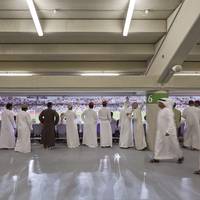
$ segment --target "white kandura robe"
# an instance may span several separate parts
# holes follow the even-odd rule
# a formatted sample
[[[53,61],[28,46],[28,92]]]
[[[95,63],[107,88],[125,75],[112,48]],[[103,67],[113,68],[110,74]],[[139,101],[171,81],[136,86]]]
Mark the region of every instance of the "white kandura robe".
[[[108,146],[112,147],[112,130],[110,122],[111,120],[111,114],[109,109],[104,107],[99,110],[98,115],[100,122],[100,143],[101,147],[105,147]]]
[[[157,121],[157,128],[155,145],[154,154],[154,159],[162,160],[165,159],[177,159],[182,157],[183,155],[181,150],[180,147],[177,136],[176,127],[174,119],[174,114],[172,108],[165,107],[165,108],[160,110],[158,114]],[[168,135],[170,136],[166,136],[166,133],[170,134]]]
[[[12,111],[7,109],[6,110],[2,112],[1,119],[1,124],[0,141],[0,148],[4,148],[13,149],[15,146],[15,131],[16,125],[14,119],[14,115]]]
[[[16,123],[17,131],[18,135],[16,144],[15,151],[21,152],[23,153],[27,153],[31,152],[31,144],[30,137],[32,126],[31,118],[29,114],[30,113],[28,113],[24,111],[20,111],[17,115],[16,119]]]
[[[200,109],[196,107],[192,106],[188,106],[183,112],[182,116],[185,118],[186,122],[186,130],[184,134],[184,146],[191,148],[191,147],[196,149],[200,149]]]
[[[120,119],[119,123],[120,127],[120,135],[119,146],[123,148],[133,147],[134,146],[133,141],[133,136],[132,119],[131,115],[132,113],[132,109],[130,108],[125,108],[121,110],[120,115]]]
[[[93,148],[98,146],[97,143],[97,113],[92,109],[87,109],[82,113],[81,117],[84,123],[83,138],[83,144],[87,145],[88,146]]]
[[[133,129],[135,145],[135,148],[138,150],[142,150],[146,148],[147,147],[143,124],[142,119],[141,109],[139,107],[136,109],[134,109],[133,114],[133,121],[134,119]]]
[[[75,120],[77,117],[74,111],[70,110],[69,110],[65,113],[66,127],[67,143],[68,147],[71,148],[75,148],[79,146],[80,145],[79,136],[78,132],[77,125],[75,122]]]

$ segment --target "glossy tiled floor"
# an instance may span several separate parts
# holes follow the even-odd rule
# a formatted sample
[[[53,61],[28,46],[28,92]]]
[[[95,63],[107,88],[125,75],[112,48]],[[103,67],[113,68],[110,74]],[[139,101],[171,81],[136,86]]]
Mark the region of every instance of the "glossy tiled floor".
[[[137,200],[141,199],[160,200],[200,200],[200,176],[192,175],[193,170],[197,169],[198,152],[185,151],[185,162],[182,166],[172,162],[156,164],[151,164],[148,162],[151,155],[149,152],[138,152],[131,149],[121,149],[115,146],[111,149],[100,149],[102,148],[90,149],[83,146],[77,149],[68,149],[63,145],[58,145],[55,150],[44,150],[38,145],[33,145],[33,151],[29,154],[22,154],[6,150],[0,150],[0,200]]]

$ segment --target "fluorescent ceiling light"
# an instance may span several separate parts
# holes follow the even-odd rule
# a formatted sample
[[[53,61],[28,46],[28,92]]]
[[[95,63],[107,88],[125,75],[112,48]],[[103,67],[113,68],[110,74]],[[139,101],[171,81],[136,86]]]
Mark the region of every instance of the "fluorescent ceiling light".
[[[200,76],[200,72],[194,71],[184,71],[186,72],[183,71],[179,73],[175,73],[174,76]]]
[[[33,0],[26,0],[31,14],[33,20],[38,34],[39,36],[43,36],[43,33],[41,25],[37,14]]]
[[[101,73],[82,73],[81,76],[118,76],[121,74],[117,73],[106,73],[108,72],[104,73],[105,72]]]
[[[129,31],[129,29],[131,22],[134,9],[136,0],[130,0],[129,3],[129,5],[126,18],[123,32],[123,36],[127,36]]]
[[[12,77],[23,76],[33,76],[34,74],[33,73],[25,72],[0,72],[0,76]]]

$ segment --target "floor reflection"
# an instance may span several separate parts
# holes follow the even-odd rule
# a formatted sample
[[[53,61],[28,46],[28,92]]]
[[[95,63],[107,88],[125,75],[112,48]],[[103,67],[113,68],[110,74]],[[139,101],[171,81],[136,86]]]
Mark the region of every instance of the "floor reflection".
[[[125,151],[118,148],[114,150],[97,148],[96,150],[85,149],[72,151],[70,150],[46,151],[42,149],[38,149],[28,157],[18,154],[13,153],[11,157],[4,158],[0,157],[1,164],[0,167],[0,200],[77,200],[131,200],[135,199],[140,200],[186,200],[190,199],[195,200],[200,200],[200,193],[199,188],[200,180],[195,177],[185,177],[186,170],[183,164],[181,170],[179,165],[168,163],[162,163],[156,166],[145,162],[145,152]]]

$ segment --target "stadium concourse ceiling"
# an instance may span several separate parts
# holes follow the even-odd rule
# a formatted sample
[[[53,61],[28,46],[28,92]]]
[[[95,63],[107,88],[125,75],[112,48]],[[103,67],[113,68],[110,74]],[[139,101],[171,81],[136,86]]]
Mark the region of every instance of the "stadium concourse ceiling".
[[[39,37],[36,31],[26,0],[0,0],[0,72],[16,72],[20,71],[34,73],[34,76],[24,77],[0,77],[0,91],[27,90],[44,90],[57,88],[62,91],[67,89],[74,90],[84,90],[107,88],[105,89],[124,90],[129,90],[137,89],[142,91],[156,89],[180,90],[189,89],[199,90],[200,86],[200,78],[195,76],[167,78],[171,76],[171,68],[175,65],[182,65],[184,71],[200,71],[200,46],[198,43],[200,40],[200,0],[136,0],[135,8],[127,37],[123,37],[123,30],[129,4],[129,0],[61,0],[57,1],[53,0],[34,0],[34,2],[44,34],[44,37]],[[111,72],[121,74],[117,77],[83,77],[79,75],[85,72]]]

